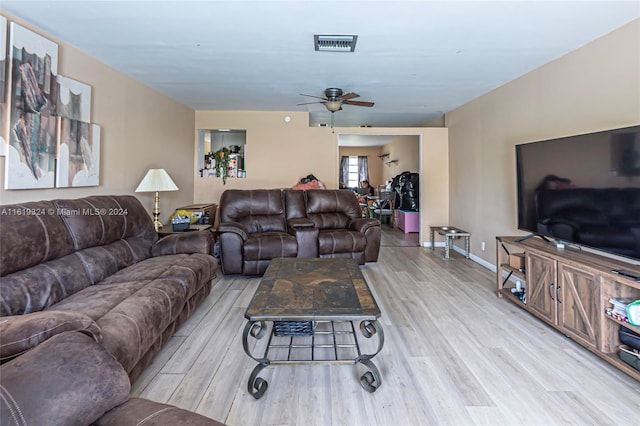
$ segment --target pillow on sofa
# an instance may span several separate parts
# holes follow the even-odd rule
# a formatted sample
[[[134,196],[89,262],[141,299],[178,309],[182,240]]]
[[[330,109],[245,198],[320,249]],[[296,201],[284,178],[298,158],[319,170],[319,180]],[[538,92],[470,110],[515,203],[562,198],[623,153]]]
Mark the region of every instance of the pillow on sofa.
[[[43,311],[30,314],[0,317],[0,362],[6,361],[31,349],[55,335],[68,331],[80,331],[92,337],[99,344],[102,340],[102,335],[99,326],[89,317],[81,313],[68,311]]]
[[[125,402],[129,398],[130,384],[128,376],[124,369],[105,348],[86,335],[78,332],[65,332],[51,338],[32,350],[0,366],[2,385],[0,389],[0,425],[86,425],[91,424],[112,408]]]

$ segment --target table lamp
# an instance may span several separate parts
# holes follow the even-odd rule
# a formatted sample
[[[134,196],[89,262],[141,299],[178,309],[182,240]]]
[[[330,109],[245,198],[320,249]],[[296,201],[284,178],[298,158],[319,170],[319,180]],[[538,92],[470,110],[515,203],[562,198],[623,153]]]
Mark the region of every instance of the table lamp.
[[[150,169],[146,174],[134,192],[155,192],[155,199],[153,213],[153,221],[156,232],[163,226],[159,220],[160,211],[159,206],[159,192],[164,191],[174,191],[179,189],[164,169]]]

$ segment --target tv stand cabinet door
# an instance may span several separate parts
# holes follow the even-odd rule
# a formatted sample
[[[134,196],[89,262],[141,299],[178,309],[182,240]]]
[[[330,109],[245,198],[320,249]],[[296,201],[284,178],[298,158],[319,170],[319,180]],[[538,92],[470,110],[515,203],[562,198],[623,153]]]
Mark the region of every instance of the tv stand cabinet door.
[[[527,250],[526,255],[527,293],[526,298],[529,309],[537,316],[553,325],[557,325],[557,315],[556,296],[557,292],[556,281],[556,261],[552,259]]]
[[[557,301],[558,305],[559,323],[564,333],[587,346],[596,348],[599,340],[599,320],[603,311],[599,308],[600,292],[599,277],[584,268],[578,269],[560,262],[558,266],[558,282],[559,288]]]

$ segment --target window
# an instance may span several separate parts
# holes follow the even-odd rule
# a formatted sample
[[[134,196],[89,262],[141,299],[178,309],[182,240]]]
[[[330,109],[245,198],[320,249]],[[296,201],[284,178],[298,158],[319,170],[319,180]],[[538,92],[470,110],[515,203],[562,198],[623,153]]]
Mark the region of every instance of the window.
[[[351,188],[355,188],[359,187],[359,177],[358,156],[348,156],[348,176],[347,187]]]

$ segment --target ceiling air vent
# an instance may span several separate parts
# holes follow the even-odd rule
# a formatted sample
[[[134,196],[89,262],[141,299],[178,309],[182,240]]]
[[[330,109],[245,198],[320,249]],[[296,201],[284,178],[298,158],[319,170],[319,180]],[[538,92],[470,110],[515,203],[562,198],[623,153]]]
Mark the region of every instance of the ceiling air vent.
[[[343,52],[354,52],[358,36],[356,35],[316,35],[314,37],[314,45],[316,51]]]

